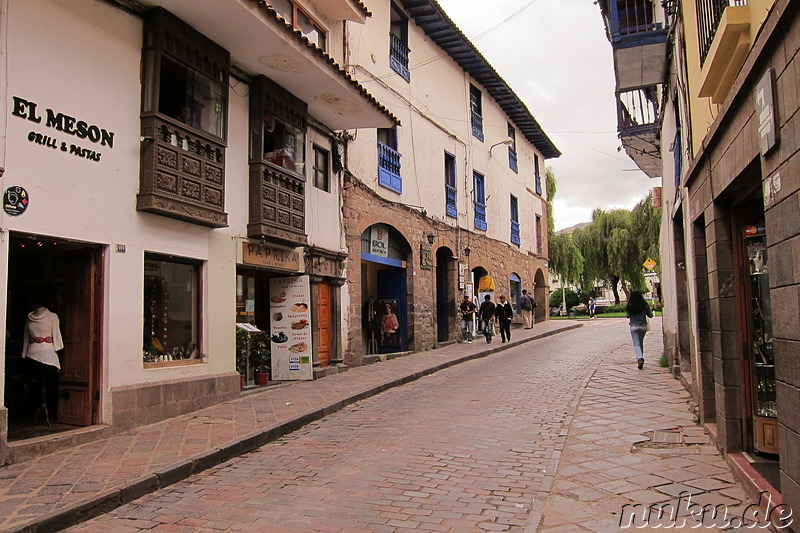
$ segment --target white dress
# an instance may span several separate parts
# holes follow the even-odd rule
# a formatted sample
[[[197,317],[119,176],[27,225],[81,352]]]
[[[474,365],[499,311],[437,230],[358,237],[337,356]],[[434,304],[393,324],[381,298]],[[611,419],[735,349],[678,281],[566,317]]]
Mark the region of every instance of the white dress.
[[[56,352],[64,347],[60,331],[58,315],[43,307],[38,307],[28,315],[24,337],[22,357],[28,357],[41,363],[53,366],[60,370],[60,362]]]

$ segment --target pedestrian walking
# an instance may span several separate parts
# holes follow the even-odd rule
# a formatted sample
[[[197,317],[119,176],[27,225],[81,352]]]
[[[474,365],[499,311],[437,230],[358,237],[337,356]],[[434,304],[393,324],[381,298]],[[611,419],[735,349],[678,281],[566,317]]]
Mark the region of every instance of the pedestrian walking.
[[[630,330],[637,363],[638,369],[642,370],[644,362],[643,351],[643,341],[647,330],[649,330],[649,323],[648,318],[653,318],[653,313],[640,291],[633,291],[631,294],[626,306],[626,315],[629,319]]]
[[[594,320],[595,316],[595,312],[596,300],[595,298],[592,294],[589,298],[588,302],[588,306],[589,318]]]
[[[460,305],[460,310],[462,314],[462,322],[461,326],[463,339],[468,343],[472,343],[474,332],[474,319],[477,308],[475,304],[471,300],[469,295],[465,294],[462,302]]]
[[[533,311],[537,305],[534,298],[530,295],[526,289],[523,289],[520,301],[520,308],[521,306],[524,329],[532,329],[533,323]]]
[[[507,302],[504,295],[499,295],[499,303],[495,314],[499,327],[501,333],[502,343],[510,341],[510,328],[513,317],[513,309],[510,303]]]
[[[481,328],[486,338],[487,343],[490,343],[492,337],[494,325],[493,321],[495,317],[496,310],[496,306],[491,300],[491,296],[487,293],[479,309],[478,314],[481,324]]]

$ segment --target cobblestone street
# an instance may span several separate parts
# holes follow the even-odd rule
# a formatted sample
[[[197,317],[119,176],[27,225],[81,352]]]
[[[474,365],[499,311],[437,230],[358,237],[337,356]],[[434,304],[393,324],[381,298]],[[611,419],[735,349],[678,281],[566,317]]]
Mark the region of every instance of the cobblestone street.
[[[674,503],[682,492],[701,504],[724,505],[741,515],[746,503],[744,492],[702,430],[694,425],[684,390],[657,363],[660,339],[654,331],[646,341],[648,363],[643,371],[636,370],[625,320],[610,319],[593,322],[580,329],[527,343],[441,371],[343,409],[259,449],[114,510],[70,531],[254,531],[277,532],[327,531],[354,532],[425,531],[516,531],[557,533],[581,531],[620,531],[620,514],[626,504]],[[651,441],[656,429],[678,437],[669,445]]]

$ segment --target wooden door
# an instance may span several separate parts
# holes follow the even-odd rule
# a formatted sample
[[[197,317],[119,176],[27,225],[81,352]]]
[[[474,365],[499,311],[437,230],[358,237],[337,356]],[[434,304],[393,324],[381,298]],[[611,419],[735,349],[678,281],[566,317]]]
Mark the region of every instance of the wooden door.
[[[93,397],[95,388],[94,357],[98,334],[95,327],[97,265],[91,252],[84,252],[57,259],[62,262],[63,278],[61,288],[59,312],[64,348],[61,357],[61,369],[59,379],[58,414],[58,422],[81,426],[91,425],[93,421]]]
[[[331,286],[329,282],[322,282],[317,285],[318,292],[317,301],[317,321],[318,337],[317,348],[318,362],[320,367],[329,367],[331,356],[332,311],[331,292]]]

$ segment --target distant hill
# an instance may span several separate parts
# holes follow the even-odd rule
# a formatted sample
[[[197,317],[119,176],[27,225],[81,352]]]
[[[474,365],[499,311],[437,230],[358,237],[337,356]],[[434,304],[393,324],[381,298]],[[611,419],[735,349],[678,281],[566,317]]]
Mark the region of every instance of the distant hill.
[[[554,233],[559,234],[572,234],[575,230],[584,228],[591,224],[591,222],[583,222],[585,223],[580,223],[564,229],[558,230]]]

